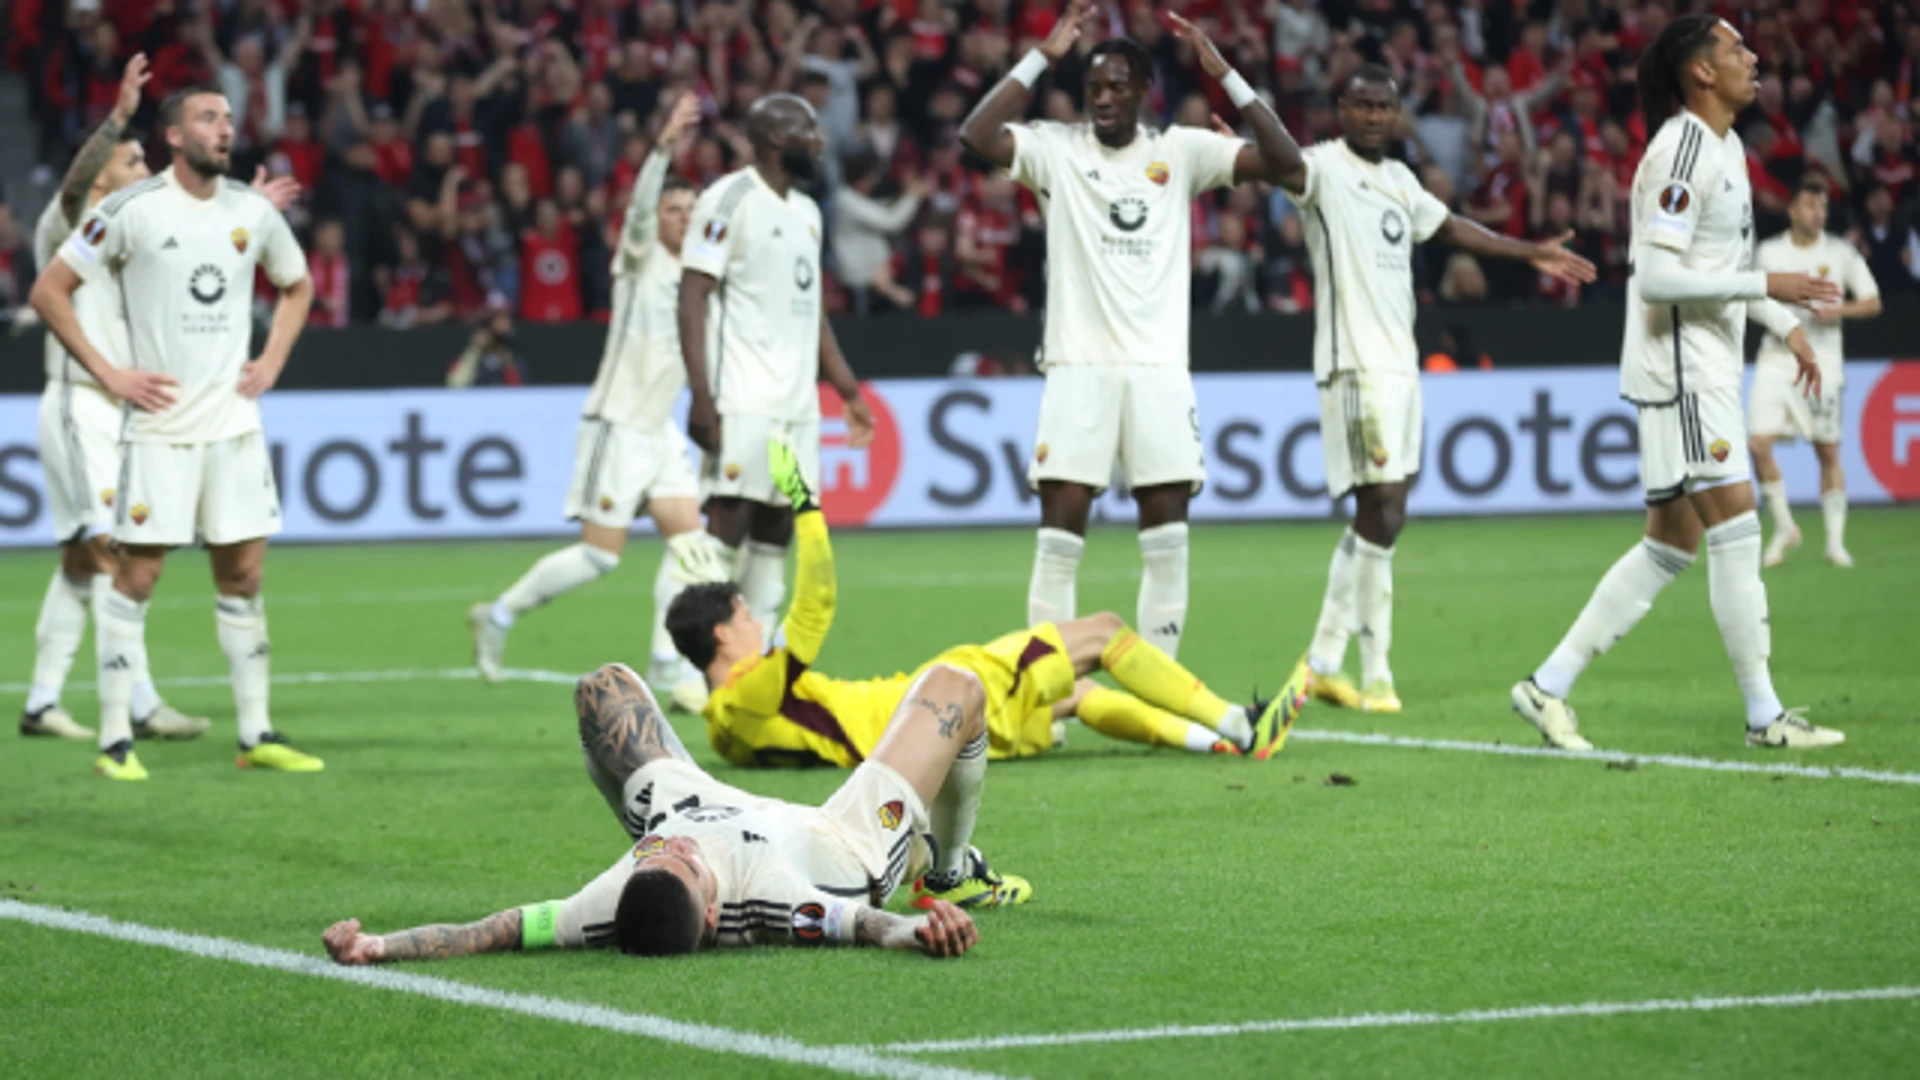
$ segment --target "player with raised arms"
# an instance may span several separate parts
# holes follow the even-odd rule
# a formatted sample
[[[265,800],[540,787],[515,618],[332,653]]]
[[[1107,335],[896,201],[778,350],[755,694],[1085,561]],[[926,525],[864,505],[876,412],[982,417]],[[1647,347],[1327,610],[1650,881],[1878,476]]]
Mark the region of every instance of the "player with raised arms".
[[[876,750],[820,808],[759,797],[715,779],[695,764],[639,678],[624,665],[610,664],[578,682],[574,701],[589,774],[635,844],[608,869],[567,899],[512,907],[470,924],[425,926],[383,935],[364,933],[358,919],[336,923],[322,935],[327,952],[341,965],[360,965],[541,948],[613,947],[640,956],[683,955],[705,948],[763,945],[864,945],[956,958],[977,943],[977,930],[969,914],[946,902],[930,902],[924,915],[907,917],[883,910],[892,893],[936,852],[968,849],[985,780],[987,689],[976,675],[951,666],[937,666],[923,673],[900,704]]]
[[[612,571],[619,563],[633,519],[644,509],[653,519],[667,547],[654,583],[654,623],[649,680],[671,690],[675,704],[696,713],[705,700],[704,681],[695,673],[682,674],[680,660],[665,630],[665,613],[674,596],[688,583],[726,579],[732,573],[701,529],[697,485],[686,440],[669,414],[685,381],[678,331],[679,258],[694,198],[693,186],[668,174],[673,148],[699,118],[698,98],[689,93],[677,100],[634,184],[613,266],[613,313],[599,373],[587,400],[576,443],[576,469],[566,501],[566,516],[581,523],[580,542],[544,556],[495,601],[475,605],[469,612],[479,675],[490,683],[502,679],[506,636],[519,616]]]
[[[1803,378],[1794,351],[1779,334],[1765,333],[1756,362],[1749,403],[1750,448],[1754,458],[1761,493],[1776,530],[1763,555],[1764,567],[1778,566],[1801,542],[1801,532],[1793,521],[1783,479],[1773,452],[1774,440],[1802,438],[1811,443],[1820,467],[1820,498],[1825,535],[1825,559],[1835,566],[1851,569],[1853,561],[1843,542],[1847,503],[1840,448],[1843,426],[1844,352],[1841,321],[1877,317],[1883,311],[1879,288],[1864,258],[1846,240],[1826,232],[1829,192],[1823,178],[1812,174],[1802,181],[1788,206],[1790,230],[1759,245],[1756,261],[1762,271],[1798,272],[1835,280],[1853,295],[1851,301],[1802,309],[1796,313],[1821,368],[1820,394],[1808,397],[1798,385]]]
[[[769,471],[795,506],[799,564],[793,605],[769,649],[747,604],[732,583],[693,586],[682,593],[669,613],[669,627],[684,656],[705,672],[713,691],[705,711],[710,740],[724,758],[747,767],[827,765],[855,767],[875,754],[887,736],[889,718],[911,697],[914,677],[839,680],[813,669],[835,618],[837,585],[827,525],[789,447],[774,443]],[[1072,714],[1110,737],[1204,752],[1250,753],[1263,760],[1279,750],[1307,695],[1304,668],[1273,702],[1244,708],[1222,700],[1184,668],[1109,612],[1020,630],[985,645],[953,647],[920,668],[921,673],[945,664],[971,672],[987,687],[986,725],[992,757],[1009,758],[1040,754],[1053,746],[1055,721]],[[969,905],[1022,902],[1025,883],[996,875],[976,851],[943,848],[931,874],[916,886],[916,895]],[[1128,692],[1099,687],[1086,676],[1104,669]],[[1253,730],[1252,738],[1235,742],[1222,735],[1231,728]]]
[[[785,554],[793,533],[792,512],[766,472],[768,440],[779,434],[792,439],[811,482],[819,477],[820,416],[817,384],[823,374],[843,400],[848,447],[863,447],[873,438],[873,417],[822,308],[820,210],[801,188],[817,178],[824,141],[816,115],[805,99],[785,93],[762,97],[749,109],[746,124],[754,161],[714,182],[696,201],[682,263],[679,311],[680,340],[691,396],[687,433],[705,452],[701,483],[708,526],[758,618],[769,627],[777,619],[784,595]]]
[[[202,539],[209,547],[216,594],[217,637],[228,660],[238,718],[241,767],[318,772],[323,762],[292,748],[272,727],[268,716],[269,642],[261,591],[267,538],[281,529],[280,507],[257,399],[274,385],[306,320],[313,292],[304,255],[279,209],[262,193],[226,176],[234,131],[230,103],[215,86],[189,86],[167,97],[160,112],[173,162],[167,170],[106,198],[62,247],[34,287],[31,304],[81,367],[125,406],[112,538],[121,551],[108,595],[95,605],[102,716],[95,771],[114,780],[143,780],[148,775],[132,750],[133,659],[143,647],[146,611],[169,549]],[[75,293],[83,287],[116,293],[124,310],[126,341],[95,343],[75,310]],[[255,268],[262,269],[279,293],[262,354],[249,360]],[[117,366],[105,351],[124,347],[125,366]]]
[[[1026,612],[1031,625],[1070,620],[1076,616],[1076,579],[1093,498],[1121,471],[1137,508],[1142,571],[1135,613],[1141,634],[1169,656],[1177,656],[1188,609],[1189,501],[1206,480],[1197,406],[1189,366],[1191,202],[1206,191],[1252,180],[1274,181],[1298,167],[1301,153],[1273,113],[1199,29],[1169,13],[1175,32],[1195,49],[1208,76],[1220,82],[1253,131],[1254,145],[1214,132],[1186,127],[1150,128],[1139,120],[1154,79],[1152,56],[1137,41],[1105,39],[1086,52],[1084,84],[1088,123],[1020,122],[1035,82],[1073,49],[1102,10],[1091,0],[1079,0],[964,120],[959,135],[965,147],[1038,195],[1047,227],[1047,307],[1040,361],[1046,379],[1028,480],[1039,493],[1042,512]],[[1228,736],[1244,744],[1251,732],[1235,727]]]
[[[1761,530],[1748,470],[1740,400],[1745,322],[1756,321],[1786,342],[1810,397],[1821,393],[1821,366],[1795,314],[1783,304],[1832,304],[1841,298],[1839,283],[1812,274],[1753,270],[1752,201],[1744,148],[1732,124],[1758,94],[1757,58],[1730,24],[1711,15],[1686,15],[1671,21],[1639,61],[1639,93],[1647,129],[1654,133],[1632,184],[1631,264],[1622,350],[1621,395],[1638,408],[1640,471],[1647,509],[1645,536],[1610,568],[1560,644],[1537,670],[1511,690],[1512,707],[1557,748],[1590,749],[1566,700],[1584,667],[1631,631],[1666,586],[1693,563],[1703,537],[1708,547],[1710,603],[1744,701],[1748,746],[1811,749],[1844,742],[1842,732],[1815,726],[1781,704],[1771,680],[1768,599],[1761,577]]]
[[[1353,494],[1354,517],[1333,553],[1322,609],[1308,652],[1315,695],[1342,707],[1397,713],[1402,708],[1390,666],[1393,604],[1392,557],[1405,522],[1408,496],[1421,465],[1423,431],[1412,268],[1413,245],[1433,239],[1477,255],[1529,262],[1540,272],[1577,283],[1595,280],[1591,263],[1562,247],[1573,233],[1537,243],[1513,240],[1456,214],[1424,188],[1406,165],[1388,155],[1402,122],[1399,90],[1387,68],[1367,63],[1346,80],[1337,103],[1343,137],[1311,147],[1298,167],[1278,180],[1302,217],[1315,283],[1314,371],[1320,399],[1321,437],[1329,495],[1337,501]],[[1350,639],[1360,636],[1360,688],[1342,675]]]
[[[90,608],[108,601],[116,556],[110,543],[116,487],[120,473],[122,405],[74,360],[53,334],[45,335],[46,380],[37,423],[49,513],[61,550],[61,564],[50,583],[37,621],[34,676],[19,727],[22,735],[91,739],[94,731],[78,724],[61,705],[62,690],[86,629]],[[139,109],[149,74],[144,52],[128,59],[113,110],[75,154],[59,191],[38,220],[34,235],[35,269],[44,271],[87,212],[111,195],[150,176],[139,135],[128,126]],[[144,639],[126,653],[131,679],[130,716],[135,738],[193,738],[207,729],[207,718],[185,716],[160,698],[149,671]],[[82,330],[116,366],[125,366],[126,324],[112,288],[75,291],[73,305]],[[291,177],[265,182],[263,169],[253,185],[283,210],[300,190]]]

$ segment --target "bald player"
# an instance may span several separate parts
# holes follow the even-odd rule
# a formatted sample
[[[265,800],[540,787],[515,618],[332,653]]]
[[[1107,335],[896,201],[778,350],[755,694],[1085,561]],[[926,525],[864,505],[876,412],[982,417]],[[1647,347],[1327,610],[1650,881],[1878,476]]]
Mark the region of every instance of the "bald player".
[[[804,475],[818,490],[820,425],[817,383],[823,375],[844,401],[848,446],[863,447],[871,440],[874,421],[853,374],[821,309],[821,211],[801,188],[817,177],[824,138],[810,104],[791,94],[774,94],[755,102],[746,121],[754,162],[712,184],[696,201],[682,258],[679,316],[680,342],[692,395],[687,432],[704,453],[701,485],[708,530],[717,539],[756,618],[769,627],[777,620],[784,595],[785,554],[793,533],[793,512],[768,473],[768,440],[787,436],[798,450]]]

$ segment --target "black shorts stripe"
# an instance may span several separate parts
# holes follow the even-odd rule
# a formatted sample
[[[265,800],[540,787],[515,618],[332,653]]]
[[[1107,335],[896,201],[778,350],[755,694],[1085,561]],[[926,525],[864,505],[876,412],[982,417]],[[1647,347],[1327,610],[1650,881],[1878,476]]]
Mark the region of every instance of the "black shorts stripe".
[[[607,420],[593,421],[599,428],[590,457],[583,493],[583,500],[591,504],[599,492],[598,485],[606,448],[610,435],[611,425]]]
[[[1325,313],[1330,325],[1330,372],[1339,371],[1340,349],[1338,310],[1338,282],[1334,267],[1334,242],[1323,211],[1317,204],[1314,209],[1314,215],[1321,228],[1324,241],[1328,302],[1325,307]]]

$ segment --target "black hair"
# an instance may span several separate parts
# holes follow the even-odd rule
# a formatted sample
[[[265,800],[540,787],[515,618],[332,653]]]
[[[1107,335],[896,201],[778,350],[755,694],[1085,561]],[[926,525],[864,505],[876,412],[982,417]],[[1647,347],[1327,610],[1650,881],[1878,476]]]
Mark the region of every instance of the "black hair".
[[[122,129],[116,141],[116,145],[130,143],[144,143],[144,134],[130,125]]]
[[[1702,49],[1711,46],[1713,29],[1721,21],[1718,17],[1706,14],[1690,14],[1673,19],[1641,57],[1638,72],[1640,105],[1648,139],[1652,139],[1662,125],[1685,104],[1685,69]]]
[[[159,110],[163,128],[177,126],[182,122],[182,116],[186,103],[191,97],[206,94],[216,95],[225,98],[225,91],[219,85],[209,82],[191,84],[173,92],[164,99]]]
[[[713,661],[717,651],[715,629],[732,618],[735,610],[735,598],[741,594],[738,585],[732,582],[698,584],[687,587],[672,601],[667,616],[667,628],[677,650],[696,668],[704,671]]]
[[[1382,64],[1369,62],[1360,65],[1340,88],[1339,96],[1344,98],[1351,89],[1358,85],[1384,85],[1390,88],[1395,87],[1395,79],[1391,70]]]
[[[663,182],[662,196],[678,191],[687,191],[698,192],[695,184],[685,177],[678,174],[669,174]]]
[[[1086,66],[1089,71],[1100,57],[1107,55],[1119,56],[1127,63],[1134,81],[1143,86],[1155,83],[1155,73],[1151,55],[1143,45],[1130,38],[1120,37],[1103,39],[1087,53]]]
[[[1809,172],[1802,179],[1796,187],[1793,198],[1808,194],[1816,194],[1822,196],[1830,196],[1831,192],[1828,184],[1821,174]]]
[[[636,871],[623,887],[616,910],[613,929],[616,944],[623,953],[640,956],[666,956],[692,954],[699,946],[704,932],[704,914],[698,901],[683,879],[664,869],[650,868]]]
[[[857,142],[842,157],[843,180],[848,184],[857,183],[879,172],[881,163],[877,151],[869,143]]]

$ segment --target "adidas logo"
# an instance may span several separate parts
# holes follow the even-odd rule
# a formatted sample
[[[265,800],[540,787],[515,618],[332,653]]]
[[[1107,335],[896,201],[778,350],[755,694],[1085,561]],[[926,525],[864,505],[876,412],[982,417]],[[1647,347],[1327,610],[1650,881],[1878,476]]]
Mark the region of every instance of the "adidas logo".
[[[780,228],[775,227],[772,232],[772,236],[775,238],[782,238],[783,234]]]
[[[131,666],[130,661],[123,655],[115,655],[107,660],[101,665],[104,669],[118,671],[130,670]]]
[[[1180,623],[1175,622],[1171,622],[1162,626],[1154,628],[1150,631],[1155,635],[1169,637],[1176,637],[1180,635],[1181,631]]]
[[[180,246],[176,238],[170,236],[161,246],[161,250],[177,250]]]
[[[749,843],[767,843],[766,837],[751,831],[743,830],[742,835],[743,841]]]
[[[1098,169],[1091,169],[1086,174],[1087,178],[1094,181],[1099,181],[1101,178],[1100,173]]]

